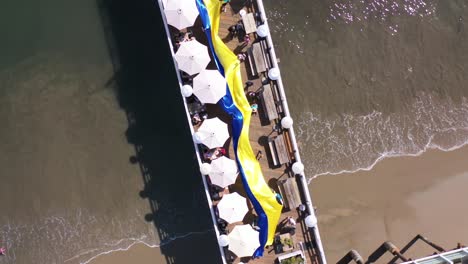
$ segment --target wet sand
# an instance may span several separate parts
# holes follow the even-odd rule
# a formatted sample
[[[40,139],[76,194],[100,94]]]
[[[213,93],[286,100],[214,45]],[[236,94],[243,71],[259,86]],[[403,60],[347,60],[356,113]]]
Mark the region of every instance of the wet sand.
[[[468,185],[468,146],[454,151],[447,152],[431,150],[418,157],[400,157],[384,159],[370,171],[320,177],[312,181],[311,190],[315,204],[318,208],[319,224],[329,263],[335,263],[351,249],[356,249],[365,259],[379,246],[386,241],[391,241],[400,249],[415,236],[420,234],[447,249],[455,248],[457,242],[468,243],[468,229],[464,228],[468,220],[468,206],[463,200],[463,195]],[[420,246],[408,252],[408,256],[415,257],[433,253],[434,250],[420,242]]]
[[[187,263],[198,263],[202,261],[205,263],[217,263],[219,257],[215,251],[216,249],[215,239],[211,232],[207,232],[189,236],[175,240],[163,246],[163,250],[159,246],[151,247],[141,243],[135,244],[127,250],[117,251],[107,254],[103,254],[91,260],[89,263],[94,264],[122,264],[133,263],[146,264]],[[172,252],[168,254],[162,252]]]

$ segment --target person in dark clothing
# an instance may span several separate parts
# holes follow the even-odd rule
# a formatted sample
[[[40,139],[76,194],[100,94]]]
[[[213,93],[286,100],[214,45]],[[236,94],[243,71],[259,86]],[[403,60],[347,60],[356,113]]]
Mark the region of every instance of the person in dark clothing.
[[[228,28],[229,32],[229,34],[232,40],[237,34],[237,29],[236,25],[233,25]]]

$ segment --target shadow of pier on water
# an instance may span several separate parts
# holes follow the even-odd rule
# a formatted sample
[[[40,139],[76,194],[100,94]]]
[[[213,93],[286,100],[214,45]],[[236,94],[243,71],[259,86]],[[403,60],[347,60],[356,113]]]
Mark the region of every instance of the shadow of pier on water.
[[[128,129],[125,133],[129,143],[135,145],[135,153],[129,153],[129,162],[138,163],[141,169],[144,188],[138,195],[149,201],[149,209],[145,219],[154,224],[161,241],[161,252],[169,263],[181,264],[186,263],[218,263],[220,258],[198,167],[183,104],[158,5],[154,0],[129,1],[125,0],[96,0],[114,69],[114,73],[107,85],[114,87],[121,108],[126,112],[129,123]]]

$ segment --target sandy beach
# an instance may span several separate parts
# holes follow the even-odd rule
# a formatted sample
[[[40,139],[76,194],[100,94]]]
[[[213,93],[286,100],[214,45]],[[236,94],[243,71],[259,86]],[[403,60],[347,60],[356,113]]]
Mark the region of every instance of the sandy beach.
[[[331,176],[322,176],[312,181],[310,187],[319,217],[319,226],[327,257],[328,263],[335,263],[351,249],[356,249],[365,258],[385,241],[391,241],[397,246],[401,248],[415,236],[421,234],[446,249],[454,248],[457,242],[467,244],[468,230],[462,226],[468,221],[468,206],[460,201],[465,188],[468,184],[468,147],[448,152],[438,150],[431,150],[417,157],[394,157],[385,159],[377,164],[372,170]],[[127,263],[166,263],[159,248],[150,248],[139,243],[128,250],[101,256],[90,263],[96,264]],[[421,241],[408,253],[408,257],[418,257],[430,254],[435,251]]]
[[[464,226],[468,220],[468,206],[463,202],[462,197],[468,183],[468,146],[454,151],[447,152],[431,150],[417,157],[405,157],[387,158],[376,165],[372,170],[354,173],[320,177],[312,181],[311,190],[315,204],[318,208],[319,225],[329,263],[335,263],[351,249],[356,249],[365,258],[385,241],[391,241],[400,249],[418,233],[447,249],[455,248],[457,242],[467,243],[468,231]],[[422,243],[412,251],[408,252],[408,256],[413,257],[434,253],[433,249]]]

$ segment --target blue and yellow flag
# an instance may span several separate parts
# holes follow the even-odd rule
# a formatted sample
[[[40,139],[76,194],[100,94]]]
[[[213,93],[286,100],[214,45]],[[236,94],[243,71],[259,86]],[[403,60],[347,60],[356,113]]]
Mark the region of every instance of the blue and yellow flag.
[[[195,0],[201,17],[206,35],[208,39],[209,47],[212,53],[219,71],[225,78],[227,82],[227,90],[226,94],[219,103],[227,113],[231,115],[232,119],[232,137],[234,150],[244,188],[259,218],[258,225],[260,228],[259,236],[260,246],[252,257],[259,257],[263,255],[264,247],[273,243],[274,236],[281,213],[282,209],[282,205],[277,201],[275,193],[268,186],[263,176],[259,162],[256,159],[249,141],[249,129],[252,110],[244,92],[244,83],[241,78],[240,63],[235,55],[224,43],[218,35],[220,18],[220,11],[222,2],[218,0]]]

